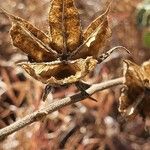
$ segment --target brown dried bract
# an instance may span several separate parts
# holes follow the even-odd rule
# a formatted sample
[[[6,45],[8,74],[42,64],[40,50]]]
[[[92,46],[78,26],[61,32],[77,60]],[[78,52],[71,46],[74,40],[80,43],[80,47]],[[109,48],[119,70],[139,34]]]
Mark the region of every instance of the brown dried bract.
[[[64,62],[60,61],[56,61],[45,63],[25,63],[25,62],[17,64],[19,65],[23,68],[24,68],[27,73],[34,78],[46,84],[54,85],[62,85],[67,84],[74,83],[81,79],[94,69],[97,63],[97,61],[91,57],[87,57],[86,59],[79,59],[71,61]]]
[[[9,17],[12,22],[12,27],[10,31],[10,34],[14,45],[28,55],[29,61],[32,63],[24,63],[20,64],[26,71],[29,74],[36,79],[42,81],[43,83],[56,84],[61,84],[73,83],[79,80],[89,73],[93,69],[97,62],[97,59],[105,44],[107,40],[110,35],[110,29],[108,25],[107,15],[109,11],[109,7],[104,13],[91,23],[87,29],[83,33],[81,25],[78,11],[74,4],[74,0],[52,0],[50,7],[49,18],[50,34],[48,35],[41,31],[25,20],[21,18],[15,16],[8,13],[2,9],[3,13],[4,13]]]
[[[135,116],[139,113],[141,115],[145,118],[145,117],[150,115],[150,108],[149,110],[150,104],[150,61],[148,61],[142,64],[142,66],[139,66],[132,62],[128,60],[125,60],[124,63],[124,78],[125,76],[124,86],[122,90],[121,96],[119,100],[120,104],[119,106],[119,110],[125,117],[130,118],[134,117]]]

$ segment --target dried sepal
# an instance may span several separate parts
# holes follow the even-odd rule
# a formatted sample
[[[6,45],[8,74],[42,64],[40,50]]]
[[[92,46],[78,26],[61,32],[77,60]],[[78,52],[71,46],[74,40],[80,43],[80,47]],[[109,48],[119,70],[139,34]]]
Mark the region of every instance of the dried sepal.
[[[78,81],[88,74],[88,73],[94,69],[97,63],[97,60],[96,60],[91,57],[87,57],[86,59],[76,59],[78,60],[64,62],[60,61],[56,61],[44,63],[30,63],[24,62],[17,64],[20,66],[31,76],[36,79],[46,84],[55,85],[62,85],[67,84],[74,83]]]
[[[47,61],[51,61],[56,59],[56,54],[58,54],[49,47],[50,39],[45,33],[35,27],[31,24],[25,20],[19,17],[17,17],[9,13],[2,9],[1,9],[5,15],[6,14],[9,17],[12,22],[12,27],[10,31],[10,33],[12,40],[14,46],[18,48],[24,52],[32,59],[37,62]]]
[[[142,66],[139,66],[132,62],[128,60],[125,60],[124,63],[124,78],[125,76],[124,85],[121,95],[119,99],[119,110],[123,115],[124,116],[128,118],[131,118],[137,115],[138,113],[144,117],[149,116],[150,114],[150,109],[149,111],[150,104],[150,100],[149,102],[150,96],[150,61],[148,61],[142,64]]]
[[[79,16],[78,11],[74,4],[74,1],[72,0],[52,0],[49,15],[49,20],[50,30],[52,41],[51,46],[60,53],[64,53],[69,52],[74,50],[81,44],[82,40],[82,33]]]
[[[74,59],[76,59],[80,57],[85,58],[88,56],[93,56],[95,59],[98,58],[99,54],[102,53],[103,50],[107,41],[111,34],[111,32],[110,28],[108,24],[108,20],[107,16],[109,11],[109,6],[106,11],[99,17],[94,20],[89,26],[86,30],[83,35],[84,39],[84,41],[82,45],[76,50],[74,51],[72,55],[74,55],[73,58]]]

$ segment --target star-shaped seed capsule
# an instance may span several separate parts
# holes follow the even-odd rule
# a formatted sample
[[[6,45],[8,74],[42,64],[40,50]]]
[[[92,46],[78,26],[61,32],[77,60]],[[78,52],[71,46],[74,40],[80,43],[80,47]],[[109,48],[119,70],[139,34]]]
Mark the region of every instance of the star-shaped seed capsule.
[[[28,55],[29,61],[17,64],[22,67],[29,75],[38,80],[46,84],[53,85],[60,85],[74,83],[84,78],[89,72],[93,70],[98,62],[97,60],[103,49],[107,40],[111,33],[108,24],[107,16],[109,11],[109,8],[100,16],[93,21],[87,28],[84,32],[81,25],[78,11],[74,4],[74,0],[52,0],[50,5],[49,20],[50,31],[48,35],[47,35],[42,31],[38,29],[24,19],[15,16],[9,13],[2,9],[3,13],[4,13],[8,16],[12,22],[12,27],[10,33],[12,40],[14,46],[18,48],[22,51]]]

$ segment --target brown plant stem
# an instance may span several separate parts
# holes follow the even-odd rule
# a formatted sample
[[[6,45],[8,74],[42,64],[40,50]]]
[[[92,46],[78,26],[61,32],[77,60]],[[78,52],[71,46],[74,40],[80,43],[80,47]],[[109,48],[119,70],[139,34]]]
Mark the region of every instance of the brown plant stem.
[[[64,98],[60,100],[55,101],[52,103],[51,103],[45,107],[34,112],[17,121],[6,127],[0,130],[0,139],[2,139],[11,134],[15,132],[32,123],[40,120],[44,117],[50,113],[51,113],[65,106],[75,103],[84,99],[87,98],[87,95],[83,95],[80,91],[80,93],[75,94],[69,97]],[[123,78],[119,78],[107,81],[102,83],[96,84],[94,84],[89,88],[85,91],[90,95],[91,95],[99,91],[109,88],[113,86],[115,86],[123,84],[123,79],[125,78],[121,77]]]

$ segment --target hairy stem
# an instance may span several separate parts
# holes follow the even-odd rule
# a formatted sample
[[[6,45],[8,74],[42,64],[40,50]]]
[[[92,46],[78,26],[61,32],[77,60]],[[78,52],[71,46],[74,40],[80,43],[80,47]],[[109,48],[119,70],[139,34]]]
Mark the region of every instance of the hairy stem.
[[[39,121],[44,117],[50,113],[51,113],[65,106],[67,106],[71,104],[75,103],[84,99],[88,96],[84,94],[80,93],[75,94],[69,97],[67,97],[57,101],[55,101],[52,103],[51,103],[45,107],[34,112],[17,121],[6,127],[0,130],[0,139],[2,139],[11,134],[34,122]],[[113,86],[115,86],[123,84],[123,79],[125,78],[121,77],[123,78],[119,78],[107,81],[102,83],[96,84],[94,84],[89,88],[85,91],[90,95],[91,95],[99,91],[109,88]]]

